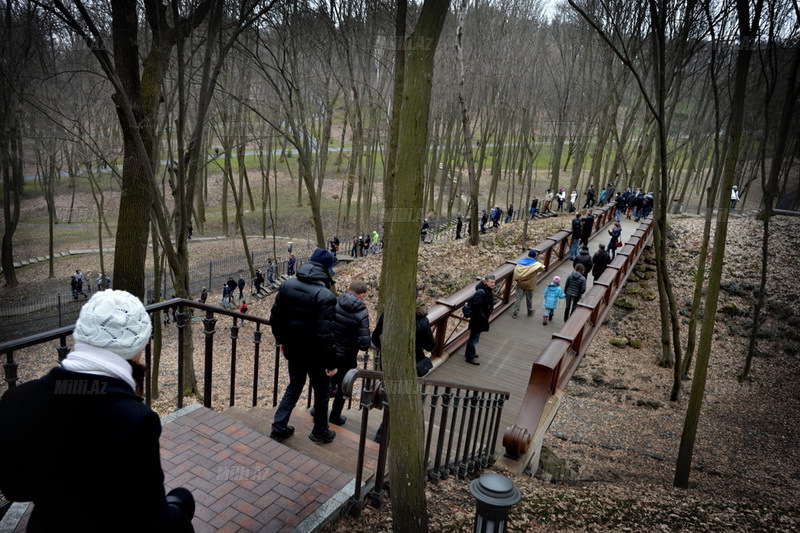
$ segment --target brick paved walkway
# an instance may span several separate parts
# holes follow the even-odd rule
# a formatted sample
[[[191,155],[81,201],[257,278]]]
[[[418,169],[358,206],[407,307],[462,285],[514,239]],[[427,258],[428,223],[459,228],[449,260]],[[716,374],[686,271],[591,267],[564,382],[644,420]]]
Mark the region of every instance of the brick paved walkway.
[[[246,531],[250,532],[313,531],[342,506],[353,492],[352,477],[262,435],[223,413],[216,412],[195,404],[162,418],[163,429],[161,438],[162,460],[167,490],[180,486],[189,487],[195,498],[197,507],[193,525],[197,533]],[[29,504],[15,504],[0,524],[0,532],[24,532],[27,523]]]

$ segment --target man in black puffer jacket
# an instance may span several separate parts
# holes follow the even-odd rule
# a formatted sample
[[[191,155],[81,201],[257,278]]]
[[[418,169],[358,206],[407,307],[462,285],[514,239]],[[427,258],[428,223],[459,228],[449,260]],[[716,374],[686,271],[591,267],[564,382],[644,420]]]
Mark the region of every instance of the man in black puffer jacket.
[[[341,426],[347,421],[341,414],[345,402],[341,386],[342,381],[346,373],[357,366],[357,354],[359,350],[364,351],[369,349],[371,342],[369,316],[366,306],[363,300],[367,292],[367,284],[362,280],[354,280],[350,285],[347,291],[338,296],[336,306],[336,315],[334,327],[336,343],[336,361],[337,373],[331,379],[332,390],[336,391],[332,404],[329,419],[330,423]]]
[[[333,253],[317,248],[307,263],[301,266],[295,278],[291,278],[282,283],[271,310],[270,324],[275,338],[288,362],[289,384],[275,414],[270,437],[280,442],[294,434],[294,427],[288,425],[291,414],[303,390],[307,375],[314,392],[314,427],[309,437],[313,442],[326,443],[331,442],[336,434],[328,428],[328,397],[329,377],[336,374],[334,329],[336,298],[330,288],[333,284],[331,274],[334,263]]]
[[[566,322],[577,307],[577,304],[586,289],[586,278],[584,277],[585,271],[583,265],[579,265],[575,266],[575,270],[568,276],[565,284],[564,291],[566,295],[566,302],[564,320]]]

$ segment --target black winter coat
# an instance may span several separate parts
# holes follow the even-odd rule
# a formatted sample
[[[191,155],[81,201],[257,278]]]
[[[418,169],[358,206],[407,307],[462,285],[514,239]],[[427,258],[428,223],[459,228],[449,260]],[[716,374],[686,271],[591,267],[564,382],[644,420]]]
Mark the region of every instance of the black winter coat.
[[[471,305],[474,310],[473,315],[470,319],[469,326],[469,330],[483,332],[489,330],[489,317],[494,308],[494,296],[491,288],[482,281],[476,285],[476,292],[471,298]]]
[[[577,267],[578,265],[582,265],[584,268],[584,275],[587,276],[591,271],[592,273],[593,263],[592,257],[587,250],[581,249],[573,262],[573,268]]]
[[[286,279],[281,285],[271,310],[270,324],[277,343],[283,345],[284,354],[287,359],[299,361],[310,367],[321,367],[331,370],[336,368],[335,358],[336,354],[334,331],[336,297],[328,288],[332,282],[329,273],[321,264],[314,262],[307,262],[300,267],[295,278]]]
[[[334,326],[337,359],[347,358],[354,361],[359,350],[365,350],[369,349],[371,342],[369,323],[369,315],[364,301],[350,292],[345,292],[338,295],[336,306],[336,314]]]
[[[429,351],[433,351],[436,345],[430,324],[426,314],[418,311],[416,315],[415,360],[417,362],[426,357],[425,350]],[[381,314],[372,335],[372,343],[379,349],[381,349],[381,340],[384,318],[384,314]]]
[[[595,280],[601,276],[611,261],[610,254],[604,249],[596,252],[592,258],[593,266],[592,270],[592,274]]]
[[[581,235],[582,225],[582,219],[577,217],[573,218],[571,227],[572,231],[572,240],[580,239]]]
[[[583,241],[588,242],[591,236],[593,230],[595,215],[587,215],[581,219],[581,237]]]
[[[176,506],[167,504],[164,487],[164,475],[161,467],[159,441],[161,426],[159,416],[145,405],[126,382],[120,379],[54,368],[42,378],[24,383],[5,393],[0,403],[0,489],[10,501],[34,501],[27,532],[122,532],[193,531],[191,523]]]
[[[573,271],[567,278],[564,289],[565,294],[579,297],[586,291],[586,278],[577,271]]]

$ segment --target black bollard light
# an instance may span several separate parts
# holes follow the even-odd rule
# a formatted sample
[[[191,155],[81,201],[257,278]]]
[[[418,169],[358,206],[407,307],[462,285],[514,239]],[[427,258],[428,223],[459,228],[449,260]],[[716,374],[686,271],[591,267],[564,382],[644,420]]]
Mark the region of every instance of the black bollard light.
[[[470,483],[470,492],[477,500],[474,533],[505,533],[507,519],[510,508],[521,500],[521,493],[507,477],[496,473],[486,473]]]

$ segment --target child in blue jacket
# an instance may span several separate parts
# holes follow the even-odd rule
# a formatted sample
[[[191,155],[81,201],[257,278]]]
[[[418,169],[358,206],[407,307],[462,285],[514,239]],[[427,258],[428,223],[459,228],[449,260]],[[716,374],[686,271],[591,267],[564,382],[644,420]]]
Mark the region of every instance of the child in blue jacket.
[[[555,276],[545,289],[544,296],[543,307],[545,308],[543,318],[543,325],[547,325],[549,320],[553,320],[554,312],[558,305],[558,299],[562,299],[566,297],[566,295],[560,286],[561,277]]]

